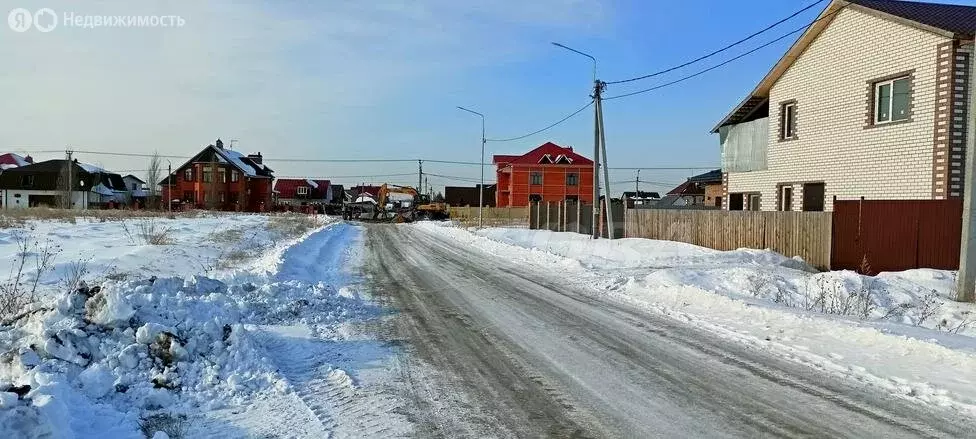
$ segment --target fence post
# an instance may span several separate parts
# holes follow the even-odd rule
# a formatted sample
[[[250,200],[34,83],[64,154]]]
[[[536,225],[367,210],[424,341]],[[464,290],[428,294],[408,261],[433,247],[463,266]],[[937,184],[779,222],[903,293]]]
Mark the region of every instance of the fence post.
[[[576,206],[576,233],[581,233],[581,227],[580,220],[582,208],[582,203],[581,201],[577,201]]]
[[[563,220],[564,210],[564,202],[557,202],[557,210],[558,214],[557,221],[557,230],[561,232],[564,231],[564,224]]]

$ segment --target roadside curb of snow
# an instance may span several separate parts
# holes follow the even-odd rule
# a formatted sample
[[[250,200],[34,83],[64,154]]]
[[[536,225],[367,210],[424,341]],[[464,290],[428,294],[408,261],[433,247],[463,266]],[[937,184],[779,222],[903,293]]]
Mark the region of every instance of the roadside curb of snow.
[[[814,314],[796,314],[780,310],[751,306],[741,301],[692,286],[674,286],[667,288],[649,288],[638,285],[632,280],[621,288],[607,291],[616,299],[713,333],[718,336],[749,347],[765,351],[787,360],[808,366],[837,377],[870,385],[897,397],[917,403],[948,407],[965,414],[976,415],[976,401],[923,382],[914,382],[895,376],[885,377],[874,374],[864,367],[853,364],[846,365],[838,363],[843,357],[831,353],[833,359],[811,352],[804,346],[787,344],[776,340],[778,331],[767,316],[771,314],[775,320],[792,320],[812,331],[844,332],[845,339],[869,340],[883,352],[893,356],[920,355],[947,362],[958,368],[976,368],[976,357],[933,343],[908,336],[887,334],[873,328],[862,327]],[[665,304],[669,301],[686,305],[697,297],[703,301],[698,306],[726,311],[733,309],[742,316],[767,323],[770,335],[758,336],[717,323],[692,312],[686,312]],[[638,294],[659,296],[654,302],[644,301],[624,291],[636,289]]]
[[[284,261],[283,256],[286,251],[292,247],[304,241],[313,235],[341,223],[331,217],[325,217],[323,224],[308,231],[301,236],[284,241],[278,244],[264,255],[256,259],[247,267],[232,271],[227,277],[232,278],[241,273],[264,275],[277,272]]]
[[[777,341],[771,336],[769,340],[714,322],[714,317],[728,318],[720,315],[707,317],[678,309],[678,304],[701,306],[704,311],[717,310],[721,312],[738,313],[735,317],[765,323],[770,333],[794,329],[797,325],[834,336],[847,342],[855,341],[856,346],[870,345],[872,349],[890,356],[908,356],[928,358],[930,367],[938,360],[938,364],[958,370],[976,370],[976,355],[960,350],[955,350],[923,338],[890,334],[831,316],[794,309],[760,306],[697,286],[685,285],[652,286],[639,284],[633,277],[607,277],[587,268],[578,260],[562,256],[537,247],[530,248],[504,242],[478,233],[478,229],[419,222],[419,227],[477,247],[490,254],[510,260],[518,260],[541,266],[553,264],[593,280],[593,290],[598,294],[608,294],[616,300],[695,326],[742,345],[762,350],[783,358],[844,379],[866,384],[897,397],[916,403],[947,407],[965,414],[976,414],[976,389],[970,398],[926,382],[915,382],[892,375],[886,378],[857,364],[844,365],[839,363],[843,356],[830,353],[831,359],[811,352],[804,346],[787,344]]]

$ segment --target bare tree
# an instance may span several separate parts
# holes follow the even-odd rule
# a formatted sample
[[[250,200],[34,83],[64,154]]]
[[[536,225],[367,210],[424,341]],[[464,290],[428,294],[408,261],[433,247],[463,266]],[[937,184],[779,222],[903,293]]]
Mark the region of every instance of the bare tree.
[[[162,160],[157,151],[154,151],[150,158],[150,159],[146,173],[146,179],[148,186],[148,207],[152,209],[158,209],[158,186],[161,179],[162,169]]]

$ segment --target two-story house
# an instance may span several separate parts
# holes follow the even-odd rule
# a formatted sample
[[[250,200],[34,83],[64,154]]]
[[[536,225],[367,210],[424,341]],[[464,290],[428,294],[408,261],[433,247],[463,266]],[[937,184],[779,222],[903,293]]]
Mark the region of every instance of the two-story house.
[[[225,147],[219,138],[214,144],[209,145],[188,161],[175,169],[175,172],[160,182],[163,202],[205,209],[219,210],[261,212],[271,209],[273,171],[264,165],[261,153],[245,155]]]
[[[276,179],[274,183],[274,189],[277,194],[277,204],[286,205],[297,206],[313,204],[328,204],[332,202],[332,193],[330,180],[302,179]]]
[[[971,61],[976,20],[976,7],[888,0],[832,1],[742,102],[712,130],[720,135],[723,174],[722,207],[731,210],[832,210],[832,199],[941,199],[961,197],[968,114],[967,98],[972,82]]]
[[[497,207],[523,207],[536,202],[552,202],[573,201],[593,203],[593,161],[573,151],[572,147],[564,147],[548,142],[522,155],[494,155],[493,160],[496,167],[497,182],[495,195]]]

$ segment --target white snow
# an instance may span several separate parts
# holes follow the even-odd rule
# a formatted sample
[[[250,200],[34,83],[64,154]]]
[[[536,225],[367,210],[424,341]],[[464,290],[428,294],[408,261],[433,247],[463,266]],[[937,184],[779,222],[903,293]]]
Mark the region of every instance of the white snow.
[[[165,420],[146,434],[152,437],[283,436],[323,437],[343,428],[334,421],[355,416],[364,407],[375,407],[376,399],[358,397],[360,390],[389,377],[371,372],[390,355],[390,348],[372,341],[344,343],[343,325],[380,316],[380,309],[361,292],[356,272],[362,243],[359,229],[325,218],[322,226],[300,236],[281,236],[266,215],[222,215],[193,218],[155,219],[155,227],[169,230],[170,244],[148,245],[138,239],[138,229],[147,226],[149,219],[97,222],[80,219],[73,223],[33,221],[26,227],[0,230],[0,274],[18,265],[18,241],[49,243],[58,250],[53,269],[40,274],[39,281],[40,305],[10,324],[0,324],[0,359],[0,385],[32,386],[23,399],[0,392],[0,437],[143,438],[142,425],[155,416]],[[64,281],[80,270],[82,282]],[[27,263],[26,278],[31,279],[37,272]],[[400,415],[380,411],[393,421]],[[86,294],[89,286],[101,289]]]
[[[725,252],[675,242],[638,239],[594,240],[580,234],[507,228],[463,229],[441,223],[420,222],[410,226],[424,230],[545,271],[559,274],[600,294],[713,331],[716,336],[770,352],[841,377],[870,383],[898,397],[921,403],[949,407],[973,416],[976,410],[976,306],[949,300],[955,293],[955,272],[923,269],[866,277],[847,271],[817,273],[800,260],[764,250],[741,249]]]
[[[310,186],[314,188],[318,188],[318,183],[311,179],[306,179],[306,181]]]
[[[242,171],[246,176],[253,177],[257,175],[253,167],[241,160],[245,156],[237,151],[226,149],[215,149],[236,167]]]
[[[100,167],[94,165],[83,163],[78,162],[77,164],[88,173],[106,173],[109,172]]]

